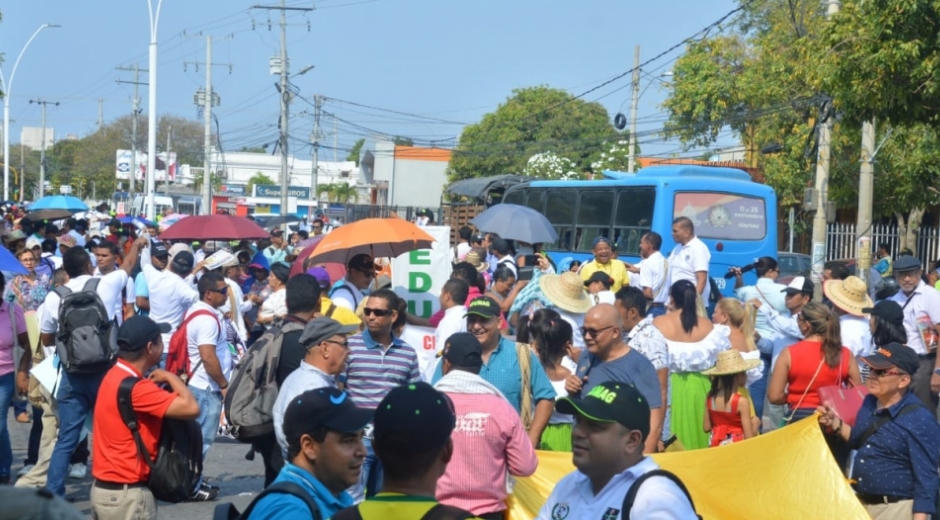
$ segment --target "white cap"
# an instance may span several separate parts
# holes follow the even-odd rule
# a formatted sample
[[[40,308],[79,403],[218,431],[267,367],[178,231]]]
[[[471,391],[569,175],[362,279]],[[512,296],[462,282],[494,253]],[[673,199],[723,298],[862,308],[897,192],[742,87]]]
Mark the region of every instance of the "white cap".
[[[32,249],[37,247],[41,247],[42,241],[34,236],[31,236],[27,238],[25,245],[26,249]]]
[[[814,285],[811,280],[803,276],[795,276],[792,280],[782,292],[786,292],[793,291],[811,294],[814,292]]]

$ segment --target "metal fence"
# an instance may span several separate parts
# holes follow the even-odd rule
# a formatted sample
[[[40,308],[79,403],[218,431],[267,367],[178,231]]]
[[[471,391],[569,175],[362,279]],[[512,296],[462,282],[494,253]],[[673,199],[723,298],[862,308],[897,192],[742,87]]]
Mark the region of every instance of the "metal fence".
[[[346,204],[345,209],[344,223],[349,223],[368,218],[386,218],[393,217],[402,218],[406,220],[413,221],[419,211],[425,211],[429,209],[435,216],[435,224],[440,225],[443,216],[441,208],[431,208],[423,207],[401,206],[360,205]]]
[[[851,258],[856,258],[856,224],[833,223],[828,225],[827,254],[827,260]],[[926,265],[940,257],[940,238],[938,238],[938,229],[932,226],[921,226],[918,232],[916,255]],[[901,241],[897,224],[891,224],[879,224],[872,226],[872,245],[873,251],[881,243],[887,243],[891,245],[892,255],[897,256]]]

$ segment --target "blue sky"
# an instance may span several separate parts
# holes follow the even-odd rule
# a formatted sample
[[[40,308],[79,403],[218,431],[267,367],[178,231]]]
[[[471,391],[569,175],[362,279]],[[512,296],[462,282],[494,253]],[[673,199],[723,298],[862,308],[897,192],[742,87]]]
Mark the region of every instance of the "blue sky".
[[[505,100],[514,88],[544,84],[579,94],[633,67],[633,46],[640,44],[642,62],[701,30],[738,5],[733,0],[480,0],[474,1],[422,0],[288,0],[287,6],[318,8],[311,13],[290,13],[288,36],[291,71],[315,64],[314,70],[293,80],[303,98],[292,103],[291,136],[306,140],[312,127],[310,98],[316,95],[448,121],[443,123],[328,100],[323,111],[336,116],[337,147],[343,150],[368,131],[413,137],[419,145],[434,141],[450,146],[464,123],[474,123]],[[11,142],[18,142],[21,126],[40,126],[41,112],[29,99],[42,98],[62,103],[48,109],[48,123],[60,138],[68,134],[86,135],[94,131],[98,116],[98,99],[103,99],[105,121],[129,113],[133,86],[117,84],[117,79],[132,80],[132,74],[115,70],[117,66],[147,65],[149,36],[147,0],[12,0],[1,7],[0,44],[3,72],[8,81],[17,55],[36,28],[49,21],[63,27],[43,30],[26,52],[13,80],[11,102]],[[214,35],[213,61],[234,66],[213,68],[214,87],[223,102],[216,110],[225,150],[270,143],[275,139],[279,105],[267,61],[279,51],[278,13],[250,8],[254,0],[164,0],[158,32],[158,113],[198,118],[192,95],[204,82],[205,70],[183,62],[205,61],[205,34]],[[660,107],[666,93],[661,74],[668,70],[681,49],[645,67],[638,115],[640,132],[660,129],[665,118]],[[604,103],[611,115],[629,112],[629,76],[584,97]],[[666,154],[679,151],[676,142],[663,143],[646,136],[641,142],[644,153]],[[333,147],[333,117],[322,118],[325,146]],[[293,153],[308,155],[311,147],[294,142]],[[140,91],[141,107],[147,108],[147,86]],[[332,159],[332,149],[321,149],[321,159]]]

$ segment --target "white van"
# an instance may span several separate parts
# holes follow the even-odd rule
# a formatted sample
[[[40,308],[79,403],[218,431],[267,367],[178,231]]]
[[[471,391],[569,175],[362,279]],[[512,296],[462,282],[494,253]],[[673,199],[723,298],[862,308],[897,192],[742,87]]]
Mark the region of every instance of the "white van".
[[[140,194],[137,194],[134,199],[131,208],[132,209],[131,214],[136,216],[141,215],[147,216],[151,214],[148,212],[149,206],[149,196]],[[154,195],[154,202],[156,210],[154,216],[161,214],[165,208],[170,208],[175,210],[174,200],[168,196]]]

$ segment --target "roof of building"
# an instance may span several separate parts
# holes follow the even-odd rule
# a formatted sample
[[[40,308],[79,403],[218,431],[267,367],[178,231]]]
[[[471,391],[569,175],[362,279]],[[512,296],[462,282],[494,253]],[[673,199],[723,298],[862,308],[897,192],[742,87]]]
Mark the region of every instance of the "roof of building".
[[[452,151],[448,149],[436,148],[428,148],[411,146],[395,145],[395,159],[444,162],[450,161]]]

